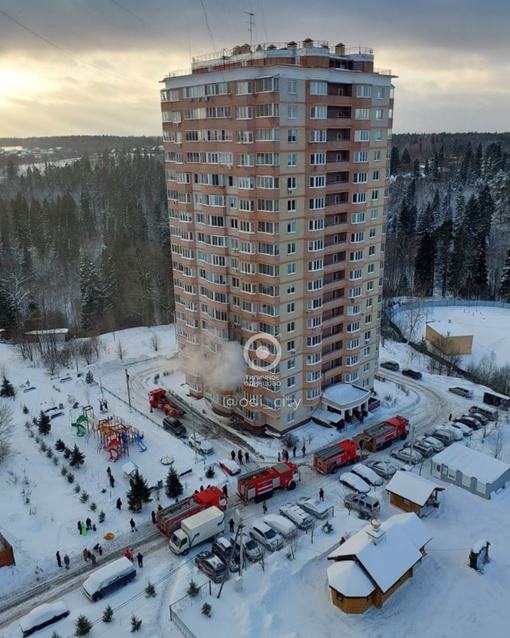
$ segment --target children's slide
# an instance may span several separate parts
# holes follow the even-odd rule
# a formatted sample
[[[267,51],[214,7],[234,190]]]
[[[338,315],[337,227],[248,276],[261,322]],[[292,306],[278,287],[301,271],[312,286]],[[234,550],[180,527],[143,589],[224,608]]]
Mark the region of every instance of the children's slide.
[[[81,416],[78,416],[75,422],[71,424],[73,426],[71,427],[76,427],[77,431],[77,436],[81,437],[85,436],[86,432],[86,426],[87,418],[83,415],[79,415]]]
[[[115,438],[110,441],[105,448],[109,453],[109,462],[116,462],[120,455],[120,443],[119,439]]]
[[[135,435],[135,439],[139,445],[140,447],[142,452],[148,451],[147,450],[147,448],[145,444],[139,435]]]

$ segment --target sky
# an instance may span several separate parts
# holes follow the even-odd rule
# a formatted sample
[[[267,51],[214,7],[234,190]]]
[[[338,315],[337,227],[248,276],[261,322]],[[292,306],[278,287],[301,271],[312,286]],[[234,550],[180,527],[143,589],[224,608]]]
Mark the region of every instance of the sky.
[[[361,46],[373,48],[376,68],[392,69],[396,89],[394,132],[502,132],[508,130],[508,105],[510,98],[510,62],[508,56],[508,25],[510,21],[510,4],[505,0],[414,0],[411,8],[408,0],[251,0],[98,0],[0,0],[0,137],[20,137],[81,134],[161,135],[160,82],[170,71],[191,68],[191,58],[249,42],[248,12],[254,13],[253,43],[299,41],[308,38],[328,41],[331,47],[341,41],[347,48]]]

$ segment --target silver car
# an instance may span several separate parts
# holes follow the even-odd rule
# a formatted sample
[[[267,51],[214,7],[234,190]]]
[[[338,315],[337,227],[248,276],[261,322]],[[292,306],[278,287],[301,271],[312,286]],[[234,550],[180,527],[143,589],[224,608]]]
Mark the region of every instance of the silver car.
[[[313,517],[303,510],[300,506],[289,503],[280,506],[279,513],[287,518],[295,524],[301,529],[307,529],[313,525]]]
[[[270,551],[277,551],[283,547],[283,537],[277,532],[262,521],[256,521],[252,526],[249,532],[250,536]]]
[[[402,448],[399,450],[394,450],[391,452],[391,456],[407,463],[413,464],[417,464],[421,462],[424,457],[416,450],[408,448]]]
[[[253,562],[255,562],[261,559],[264,554],[263,548],[254,540],[245,534],[243,534],[236,540],[236,549],[241,553],[242,548],[242,556]]]

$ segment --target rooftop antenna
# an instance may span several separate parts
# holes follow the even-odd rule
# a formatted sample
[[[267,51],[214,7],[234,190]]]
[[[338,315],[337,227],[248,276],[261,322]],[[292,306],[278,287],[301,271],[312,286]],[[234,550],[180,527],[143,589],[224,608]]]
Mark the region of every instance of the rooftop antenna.
[[[253,30],[254,22],[254,13],[245,11],[244,13],[249,16],[249,20],[248,24],[249,24],[250,42],[250,50],[252,47]]]

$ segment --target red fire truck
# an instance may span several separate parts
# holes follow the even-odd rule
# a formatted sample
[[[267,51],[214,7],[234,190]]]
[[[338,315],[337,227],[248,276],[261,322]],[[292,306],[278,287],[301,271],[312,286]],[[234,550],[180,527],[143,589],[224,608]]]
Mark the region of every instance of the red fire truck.
[[[163,532],[167,537],[171,537],[172,533],[180,526],[182,520],[214,505],[222,510],[226,510],[226,499],[222,490],[217,487],[213,486],[207,488],[202,491],[196,491],[192,496],[163,509],[156,513],[156,524],[159,530]]]
[[[266,499],[271,498],[275,490],[280,489],[286,489],[291,490],[295,489],[300,478],[299,470],[296,465],[289,461],[285,461],[272,466],[263,468],[244,474],[238,478],[237,491],[240,497],[245,501],[252,500],[259,502]]]
[[[313,467],[322,474],[335,473],[341,467],[348,464],[356,462],[361,458],[362,454],[361,448],[357,442],[351,439],[346,439],[317,450],[314,454],[313,459]]]
[[[179,408],[168,396],[166,390],[162,388],[157,388],[149,391],[149,401],[151,412],[154,407],[161,410],[168,416],[178,417],[183,415],[184,411]]]
[[[398,415],[388,419],[381,423],[364,430],[361,435],[361,439],[360,443],[362,448],[367,450],[374,451],[380,450],[391,446],[392,442],[397,439],[403,440],[407,438],[410,425],[408,420],[404,417]]]

